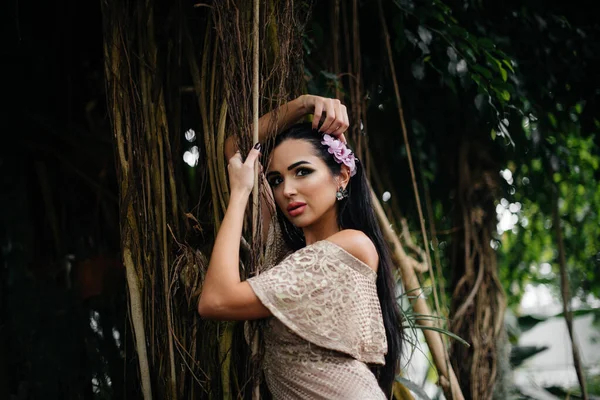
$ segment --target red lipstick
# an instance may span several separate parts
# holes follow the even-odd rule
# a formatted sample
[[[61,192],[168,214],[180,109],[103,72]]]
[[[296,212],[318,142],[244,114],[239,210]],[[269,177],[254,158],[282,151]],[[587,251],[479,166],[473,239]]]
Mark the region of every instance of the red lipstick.
[[[299,215],[303,212],[306,207],[306,203],[300,202],[293,202],[288,205],[287,210],[290,216],[294,217]]]

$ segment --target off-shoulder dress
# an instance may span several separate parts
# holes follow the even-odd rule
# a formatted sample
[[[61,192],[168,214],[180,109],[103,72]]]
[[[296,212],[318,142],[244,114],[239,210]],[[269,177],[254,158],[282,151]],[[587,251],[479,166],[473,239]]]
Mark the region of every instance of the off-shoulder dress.
[[[333,242],[326,240],[318,241],[294,252],[287,249],[277,222],[274,218],[269,229],[265,261],[259,274],[247,280],[259,299],[274,315],[267,320],[263,333],[265,346],[264,370],[266,382],[275,399],[336,399],[355,400],[385,399],[385,395],[367,364],[385,364],[384,357],[387,352],[387,342],[376,287],[376,272],[367,265]]]

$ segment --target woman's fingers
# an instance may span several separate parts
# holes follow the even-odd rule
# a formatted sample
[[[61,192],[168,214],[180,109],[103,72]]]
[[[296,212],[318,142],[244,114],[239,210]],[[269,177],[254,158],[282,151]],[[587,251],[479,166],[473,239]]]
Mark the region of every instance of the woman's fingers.
[[[349,125],[348,121],[348,117],[346,108],[341,102],[336,110],[336,116],[337,116],[336,120],[332,125],[336,125],[334,130],[332,131],[331,135],[335,137],[339,137],[347,130]]]
[[[244,163],[244,165],[248,166],[253,168],[255,162],[261,153],[260,152],[260,145],[258,142],[250,152]]]
[[[335,133],[341,125],[340,121],[342,117],[341,107],[341,102],[336,99],[332,101],[332,104],[335,117],[327,131],[325,132],[335,137],[339,135],[335,135]]]
[[[336,126],[332,126],[336,119],[336,115],[334,102],[340,100],[331,99],[327,99],[325,106],[326,114],[326,118],[320,129],[321,132],[327,134],[334,130],[335,130]]]
[[[349,118],[347,110],[347,107],[344,105],[342,105],[343,109],[343,120],[345,128],[344,132],[342,132],[342,134],[348,129],[350,124],[349,122]]]
[[[326,109],[327,117],[320,129],[320,132],[331,135],[338,138],[349,128],[349,120],[346,106],[336,99],[325,99],[329,101],[326,104]]]
[[[324,108],[324,103],[323,99],[317,99],[315,102],[313,118],[312,125],[312,130],[316,130],[320,127],[319,126]]]
[[[341,103],[339,99],[326,98],[318,96],[311,96],[313,107],[314,105],[313,115],[312,128],[324,134],[329,134],[341,140],[345,143],[345,138],[342,134],[349,128],[349,119],[346,106]]]
[[[231,193],[238,191],[245,193],[249,193],[252,189],[254,182],[255,163],[260,155],[260,146],[258,143],[249,153],[244,162],[240,153],[238,151],[229,161],[228,168]]]
[[[233,156],[228,160],[229,165],[241,165],[243,162],[241,154],[239,150],[237,150]]]
[[[235,154],[229,159],[229,163],[238,166],[244,164],[248,164],[248,160],[251,159],[253,160],[248,165],[253,165],[253,163],[260,154],[261,146],[258,142],[254,147],[249,153],[245,161],[244,161],[242,156],[240,150],[237,150]]]

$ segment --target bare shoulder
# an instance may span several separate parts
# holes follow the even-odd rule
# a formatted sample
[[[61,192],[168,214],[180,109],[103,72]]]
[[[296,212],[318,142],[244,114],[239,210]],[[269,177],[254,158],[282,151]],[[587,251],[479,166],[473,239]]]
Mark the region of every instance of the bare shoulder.
[[[352,255],[369,266],[375,271],[377,271],[379,260],[379,256],[376,248],[373,242],[366,234],[361,231],[352,229],[345,229],[327,238],[327,240],[332,242],[339,246]]]

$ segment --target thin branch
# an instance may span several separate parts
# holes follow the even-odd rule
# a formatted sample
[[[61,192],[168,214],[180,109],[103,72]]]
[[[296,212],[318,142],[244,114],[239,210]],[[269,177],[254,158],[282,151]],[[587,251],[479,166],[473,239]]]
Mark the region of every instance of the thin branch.
[[[260,4],[259,0],[254,0],[253,5],[253,72],[252,89],[253,111],[253,139],[252,144],[255,145],[259,142],[259,66],[259,34],[260,12]],[[252,196],[252,242],[255,246],[260,238],[259,182],[259,160],[257,159],[254,166],[254,184]],[[260,383],[258,379],[254,383],[253,393],[252,396],[253,400],[260,400]],[[255,355],[259,352],[259,342],[258,334],[254,334],[252,344],[252,354]]]
[[[390,222],[385,213],[378,198],[371,188],[371,195],[375,212],[377,216],[385,237],[388,242],[392,243],[393,254],[399,265],[405,292],[410,293],[415,292],[412,306],[416,314],[425,315],[431,314],[416,274],[410,263],[410,258],[404,251],[398,237],[392,228]],[[452,368],[447,362],[447,353],[440,333],[430,329],[423,329],[423,333],[429,348],[439,376],[440,383],[447,399],[464,400],[457,378]],[[435,328],[434,322],[428,318],[415,318],[421,325]]]
[[[407,155],[412,181],[413,187],[423,238],[426,255],[426,260],[429,271],[429,275],[432,283],[433,294],[436,311],[441,316],[438,296],[435,283],[435,276],[432,269],[431,258],[429,250],[429,244],[425,227],[425,219],[423,215],[419,193],[416,180],[416,176],[404,117],[402,103],[395,71],[395,68],[389,35],[381,1],[379,0],[378,4],[380,21],[383,31],[390,67],[390,72],[392,79],[397,102],[401,126],[406,147]],[[454,382],[451,376],[448,389],[443,386],[447,398],[458,400],[463,398],[460,387],[456,387],[459,381]],[[445,365],[445,370],[451,371],[447,352],[445,347],[442,343]],[[438,369],[441,366],[437,365]],[[448,375],[443,376],[448,377]]]
[[[445,281],[442,270],[438,240],[431,198],[428,185],[423,177],[423,183],[425,195],[425,201],[432,239],[432,245],[435,250],[434,254],[435,260],[436,271],[438,278],[438,284],[440,287],[441,301],[444,312],[447,310],[447,301],[445,287]]]
[[[558,189],[554,186],[553,201],[553,217],[558,249],[560,273],[560,280],[562,300],[564,318],[566,322],[572,347],[574,365],[581,390],[583,399],[588,400],[588,396],[585,377],[584,373],[578,345],[575,337],[573,323],[573,315],[570,307],[571,295],[570,297],[569,281],[566,269],[566,258],[559,211],[558,200]]]

